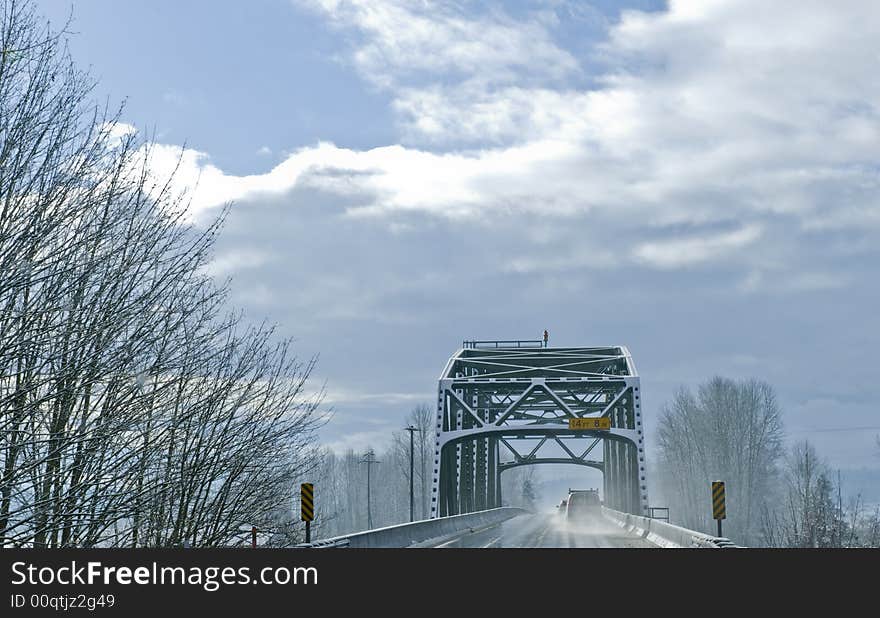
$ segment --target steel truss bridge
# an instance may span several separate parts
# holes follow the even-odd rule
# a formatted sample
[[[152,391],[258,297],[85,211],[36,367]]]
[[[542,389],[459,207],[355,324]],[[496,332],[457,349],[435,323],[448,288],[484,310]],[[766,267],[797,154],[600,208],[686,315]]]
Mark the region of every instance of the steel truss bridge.
[[[466,341],[448,361],[439,379],[431,508],[432,519],[501,507],[501,473],[517,466],[544,464],[575,464],[603,471],[604,506],[618,511],[647,516],[648,504],[639,378],[629,352],[625,346],[545,348],[543,341]],[[570,418],[610,418],[609,430],[569,430]]]

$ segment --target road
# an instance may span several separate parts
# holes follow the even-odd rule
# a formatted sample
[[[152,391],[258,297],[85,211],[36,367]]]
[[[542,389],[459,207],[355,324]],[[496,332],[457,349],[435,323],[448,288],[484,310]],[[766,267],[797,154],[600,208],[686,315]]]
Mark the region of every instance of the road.
[[[564,517],[555,513],[539,513],[519,516],[493,526],[462,535],[451,540],[446,540],[434,546],[440,548],[493,548],[497,547],[514,548],[656,548],[656,546],[641,538],[631,535],[617,526],[599,517],[579,522],[567,522]]]

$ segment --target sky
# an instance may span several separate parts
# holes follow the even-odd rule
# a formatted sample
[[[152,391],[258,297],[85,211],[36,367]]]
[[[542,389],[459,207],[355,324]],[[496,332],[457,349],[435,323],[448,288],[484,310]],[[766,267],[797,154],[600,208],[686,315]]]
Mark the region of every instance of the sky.
[[[835,468],[880,468],[880,395],[878,391],[880,224],[880,4],[846,0],[750,0],[437,2],[430,0],[324,0],[180,1],[39,0],[36,6],[58,27],[69,18],[70,52],[99,80],[95,96],[125,105],[121,120],[156,140],[153,167],[162,174],[181,159],[177,186],[191,189],[193,221],[204,226],[227,201],[234,204],[211,266],[212,275],[231,278],[232,301],[254,318],[275,320],[303,358],[319,354],[315,384],[326,383],[326,403],[335,413],[320,435],[333,449],[383,447],[413,404],[434,402],[439,372],[464,339],[537,339],[546,327],[552,345],[627,345],[641,374],[649,457],[660,408],[681,385],[693,387],[715,375],[766,380],[777,389],[789,440],[810,439]]]

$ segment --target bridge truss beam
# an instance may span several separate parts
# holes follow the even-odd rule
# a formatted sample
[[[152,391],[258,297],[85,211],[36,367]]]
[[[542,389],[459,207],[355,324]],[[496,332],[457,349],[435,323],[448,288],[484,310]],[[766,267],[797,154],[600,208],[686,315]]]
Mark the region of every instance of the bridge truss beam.
[[[648,505],[639,378],[626,347],[565,348],[477,347],[461,348],[447,364],[439,380],[431,508],[432,517],[454,515],[501,506],[501,472],[523,465],[566,463],[591,467],[602,471],[605,505],[613,509],[642,515],[647,513]],[[608,417],[612,428],[606,431],[569,430],[569,418]],[[602,443],[602,460],[586,459]]]

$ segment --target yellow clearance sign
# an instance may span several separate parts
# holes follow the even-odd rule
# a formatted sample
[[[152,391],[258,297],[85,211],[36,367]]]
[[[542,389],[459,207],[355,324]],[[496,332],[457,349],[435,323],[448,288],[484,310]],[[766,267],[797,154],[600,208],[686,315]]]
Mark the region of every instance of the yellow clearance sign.
[[[608,417],[594,417],[592,418],[569,418],[569,429],[574,430],[611,430],[611,419]]]
[[[314,520],[314,508],[313,485],[312,483],[303,483],[301,486],[301,520],[303,521],[310,522]]]
[[[725,491],[725,483],[721,481],[713,481],[712,486],[713,518],[717,520],[721,520],[726,518]]]

